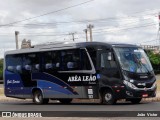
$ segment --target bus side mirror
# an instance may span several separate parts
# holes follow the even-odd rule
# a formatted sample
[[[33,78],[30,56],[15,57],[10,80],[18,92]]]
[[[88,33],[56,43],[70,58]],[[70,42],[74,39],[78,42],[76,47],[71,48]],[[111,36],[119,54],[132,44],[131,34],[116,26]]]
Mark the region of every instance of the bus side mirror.
[[[110,51],[108,54],[107,60],[108,58],[108,61],[111,61],[112,59],[112,55]]]

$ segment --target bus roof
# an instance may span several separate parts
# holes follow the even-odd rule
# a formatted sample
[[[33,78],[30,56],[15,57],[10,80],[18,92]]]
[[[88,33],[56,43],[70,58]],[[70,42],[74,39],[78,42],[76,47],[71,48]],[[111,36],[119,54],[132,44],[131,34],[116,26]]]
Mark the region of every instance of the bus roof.
[[[14,54],[27,53],[38,52],[42,51],[55,50],[70,49],[76,48],[80,48],[90,46],[100,46],[115,47],[139,47],[139,46],[131,44],[118,43],[108,42],[62,42],[60,43],[52,43],[46,44],[36,45],[30,48],[20,49],[18,50],[6,51],[5,54]]]

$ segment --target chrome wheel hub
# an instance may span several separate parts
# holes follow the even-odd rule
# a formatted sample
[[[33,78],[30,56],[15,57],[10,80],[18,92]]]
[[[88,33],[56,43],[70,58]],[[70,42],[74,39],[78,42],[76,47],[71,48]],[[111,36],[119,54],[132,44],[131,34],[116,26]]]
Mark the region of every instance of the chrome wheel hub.
[[[39,103],[41,101],[42,97],[39,93],[38,95],[35,96],[35,101]]]
[[[110,101],[112,98],[112,94],[110,93],[106,93],[105,95],[105,99],[106,101]]]

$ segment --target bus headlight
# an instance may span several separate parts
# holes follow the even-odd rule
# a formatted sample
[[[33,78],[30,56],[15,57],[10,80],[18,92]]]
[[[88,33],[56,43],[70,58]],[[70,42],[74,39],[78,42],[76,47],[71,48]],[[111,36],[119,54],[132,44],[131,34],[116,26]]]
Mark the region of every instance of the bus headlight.
[[[137,89],[137,87],[133,84],[125,80],[124,79],[124,84],[129,87],[133,89]]]
[[[157,86],[156,82],[154,82],[151,88],[153,89],[154,88]]]

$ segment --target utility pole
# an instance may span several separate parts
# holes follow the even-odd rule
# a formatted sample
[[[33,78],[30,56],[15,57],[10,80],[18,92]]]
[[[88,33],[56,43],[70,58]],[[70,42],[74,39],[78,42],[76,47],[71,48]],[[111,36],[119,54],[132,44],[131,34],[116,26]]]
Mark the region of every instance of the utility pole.
[[[89,29],[90,35],[90,42],[94,41],[93,40],[92,33],[92,28],[94,28],[94,26],[90,24],[86,27]]]
[[[75,41],[75,36],[73,36],[77,33],[75,32],[73,33],[69,33],[69,35],[72,35],[72,40]]]
[[[19,31],[15,31],[15,39],[16,45],[16,49],[19,49],[18,43],[18,39]]]
[[[84,29],[84,31],[86,35],[86,42],[88,42],[88,29]]]

